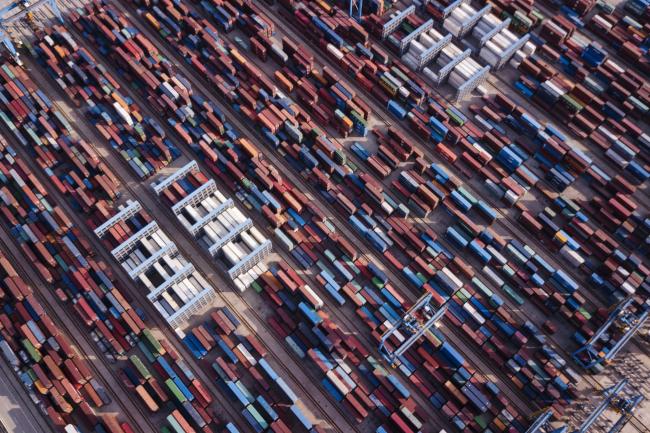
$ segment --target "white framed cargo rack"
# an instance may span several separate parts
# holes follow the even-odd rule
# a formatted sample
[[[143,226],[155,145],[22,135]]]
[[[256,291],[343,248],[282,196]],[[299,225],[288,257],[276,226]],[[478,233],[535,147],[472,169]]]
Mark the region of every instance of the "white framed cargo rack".
[[[138,281],[148,290],[147,298],[173,329],[181,328],[194,315],[199,315],[210,308],[216,296],[214,289],[184,256],[180,254],[176,245],[158,225],[156,221],[151,221],[113,249],[111,253],[133,281]],[[138,201],[129,201],[119,212],[95,230],[97,237],[102,238],[112,226],[128,220],[138,214],[143,209]]]
[[[408,52],[402,58],[405,64],[415,71],[420,71],[436,58],[440,51],[446,47],[451,41],[452,37],[449,33],[443,36],[438,30],[431,28],[426,31],[419,34],[418,40],[411,40]]]
[[[454,97],[455,101],[460,101],[464,99],[475,89],[486,81],[490,70],[490,66],[483,66],[470,57],[467,57],[456,65],[449,75],[449,83],[456,89]]]
[[[490,66],[485,66],[480,64],[472,58],[470,49],[461,50],[454,42],[449,42],[441,49],[439,54],[436,59],[432,70],[429,66],[425,66],[422,70],[422,74],[433,84],[437,87],[442,85],[447,81],[455,90],[454,98],[456,102],[462,100],[476,88],[486,81],[490,70]]]
[[[491,66],[493,70],[499,69],[505,65],[519,49],[523,47],[529,39],[530,35],[526,34],[520,37],[508,29],[510,18],[503,20],[490,13],[483,16],[472,30],[472,34],[478,41],[479,57]]]
[[[272,251],[272,243],[254,225],[252,220],[244,215],[231,198],[225,196],[218,188],[214,180],[209,179],[172,205],[171,210],[187,231],[214,257],[223,263],[229,276],[240,291],[244,290],[263,273],[268,270],[265,261]],[[155,183],[152,187],[159,196],[176,182],[193,173],[200,173],[196,161],[192,161],[169,176]]]
[[[457,38],[461,38],[474,28],[475,25],[487,14],[491,11],[492,6],[489,3],[478,11],[466,2],[456,2],[449,6],[456,5],[448,14],[443,21],[443,27]]]
[[[404,20],[410,15],[414,13],[416,9],[415,5],[411,5],[398,13],[392,17],[383,25],[382,30],[382,40],[386,38],[395,31]]]
[[[410,33],[400,40],[399,51],[400,55],[402,55],[406,49],[410,47],[411,42],[417,38],[422,34],[430,30],[433,26],[433,21],[434,20],[430,19],[424,23],[412,32]]]

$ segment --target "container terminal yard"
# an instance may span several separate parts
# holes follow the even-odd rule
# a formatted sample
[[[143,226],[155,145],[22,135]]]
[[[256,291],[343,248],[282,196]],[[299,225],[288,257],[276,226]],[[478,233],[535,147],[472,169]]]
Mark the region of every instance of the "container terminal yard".
[[[650,83],[650,3],[646,0],[402,0],[1,0],[0,5],[0,352],[0,433],[255,433],[650,432]]]

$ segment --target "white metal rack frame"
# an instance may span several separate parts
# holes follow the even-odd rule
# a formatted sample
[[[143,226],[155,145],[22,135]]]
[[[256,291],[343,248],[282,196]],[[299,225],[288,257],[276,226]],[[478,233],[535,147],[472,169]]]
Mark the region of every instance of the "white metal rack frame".
[[[433,27],[433,21],[434,20],[430,19],[424,23],[415,30],[400,40],[400,57],[408,47],[411,41],[416,38],[421,34],[429,30]]]
[[[162,191],[166,189],[175,182],[181,179],[191,172],[198,172],[199,170],[198,164],[193,160],[192,160],[169,176],[160,181],[153,185],[152,185],[155,192],[159,195]]]
[[[211,306],[216,296],[215,290],[179,252],[176,244],[161,230],[156,221],[151,221],[111,251],[113,256],[125,269],[132,280],[141,282],[149,291],[147,298],[173,328],[180,328],[194,315],[200,314]],[[143,209],[138,201],[128,201],[126,206],[94,231],[99,238],[104,236],[110,228],[121,221],[127,221]],[[154,287],[151,280],[155,279],[147,272],[153,268],[165,280]],[[194,164],[189,163],[182,169],[185,174],[194,170]]]
[[[250,270],[271,253],[272,245],[270,240],[267,240],[259,245],[256,249],[252,251],[242,260],[228,271],[230,277],[234,279]]]
[[[447,34],[442,39],[431,46],[421,53],[417,58],[417,70],[421,69],[425,66],[433,59],[437,56],[439,52],[451,42],[452,36],[451,34]]]
[[[251,219],[247,218],[246,220],[234,227],[229,231],[227,235],[222,238],[217,242],[210,246],[208,250],[212,257],[216,256],[223,247],[225,245],[236,237],[243,232],[253,227],[253,223]]]
[[[255,228],[252,220],[246,217],[237,207],[232,198],[226,198],[218,189],[214,180],[210,179],[173,205],[171,209],[186,230],[202,243],[212,257],[219,256],[228,267],[227,273],[234,281],[238,288],[242,290],[253,281],[266,269],[264,259],[272,253],[272,243]],[[158,196],[166,189],[189,174],[198,172],[198,166],[194,160],[152,186]]]
[[[389,35],[395,31],[404,20],[407,17],[415,12],[416,9],[414,5],[411,5],[399,13],[394,17],[384,24],[382,30],[382,39],[384,39]]]
[[[127,206],[123,208],[116,214],[108,220],[96,228],[94,232],[97,237],[101,238],[105,235],[108,230],[119,222],[127,220],[138,213],[142,208],[139,202],[129,200],[127,202]]]

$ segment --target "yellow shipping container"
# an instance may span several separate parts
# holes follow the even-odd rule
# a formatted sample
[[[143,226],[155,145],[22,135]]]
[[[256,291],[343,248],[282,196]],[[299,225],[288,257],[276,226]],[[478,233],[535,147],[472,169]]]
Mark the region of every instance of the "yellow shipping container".
[[[241,65],[246,65],[247,63],[246,59],[234,48],[232,48],[231,51],[231,56]]]

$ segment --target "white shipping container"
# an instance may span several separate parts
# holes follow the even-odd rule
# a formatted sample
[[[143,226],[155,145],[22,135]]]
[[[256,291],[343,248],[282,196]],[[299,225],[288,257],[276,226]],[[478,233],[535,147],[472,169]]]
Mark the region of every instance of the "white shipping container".
[[[338,48],[331,44],[327,44],[326,48],[329,53],[334,57],[339,60],[341,60],[344,56],[344,55]]]
[[[449,18],[451,18],[458,22],[460,24],[462,24],[464,20],[466,20],[470,15],[466,9],[461,7],[457,7],[459,8],[455,8],[449,16]]]
[[[501,31],[501,32],[505,37],[511,44],[515,42],[519,39],[518,36],[511,31],[507,28],[506,28]]]
[[[160,299],[155,301],[154,300],[153,304],[156,309],[163,318],[167,319],[173,312],[169,306],[168,306],[165,301],[166,306],[169,308],[169,312],[163,305],[161,305]]]
[[[636,290],[630,283],[626,281],[620,287],[626,294],[630,295],[634,294]]]
[[[305,285],[303,288],[304,291],[308,293],[311,299],[313,300],[314,306],[317,310],[322,308],[324,304],[322,300],[313,290],[309,285]]]
[[[483,325],[486,321],[486,319],[468,302],[467,302],[463,304],[463,309],[470,314],[479,325]]]
[[[500,288],[504,285],[504,281],[492,270],[492,268],[486,265],[482,269],[483,272],[489,280],[491,280],[494,285],[499,288]]]
[[[459,7],[454,10],[459,10],[459,9],[463,11],[468,15],[466,16],[471,16],[475,14],[476,13],[476,9],[475,9],[470,5],[467,3],[462,3]]]
[[[246,232],[242,232],[241,234],[241,238],[251,251],[255,249],[259,244],[255,241],[255,239]]]
[[[612,24],[608,21],[601,17],[601,16],[597,14],[593,16],[592,20],[596,21],[597,24],[601,27],[608,30],[611,30],[612,26]]]
[[[421,44],[425,49],[430,47],[435,44],[435,40],[430,36],[426,33],[422,33],[419,37],[419,40]]]
[[[533,43],[529,41],[527,41],[522,48],[522,51],[528,56],[532,55],[536,50],[536,45]]]
[[[427,32],[428,36],[434,40],[436,42],[440,41],[444,36],[437,30],[433,28]]]
[[[585,261],[583,257],[577,252],[571,249],[565,244],[560,249],[560,254],[573,266],[577,268],[582,265]]]
[[[456,20],[452,18],[447,18],[444,22],[443,26],[447,31],[455,36],[459,35],[460,29],[460,23]]]
[[[401,59],[404,64],[410,69],[412,70],[416,70],[418,66],[418,63],[413,55],[409,52],[410,53],[405,54]]]
[[[615,164],[622,168],[624,168],[630,163],[626,161],[621,156],[612,149],[610,147],[605,153]]]
[[[416,40],[414,40],[410,42],[409,52],[416,56],[422,53],[425,49],[425,48],[421,43]]]
[[[505,193],[504,197],[503,198],[504,201],[512,206],[513,205],[519,200],[520,196],[515,193],[512,190],[508,189]]]
[[[427,67],[425,67],[422,71],[423,75],[427,78],[433,82],[437,82],[438,78],[438,77],[432,70]]]
[[[503,51],[509,47],[511,45],[510,41],[506,38],[500,33],[497,33],[490,41],[492,42]]]
[[[134,123],[130,115],[118,102],[114,102],[113,105],[114,108],[119,117],[130,126],[134,126]]]
[[[444,267],[441,272],[445,274],[450,280],[454,285],[456,290],[462,287],[462,281],[453,273],[446,267]]]
[[[481,50],[479,56],[483,61],[492,66],[496,65],[499,60],[499,57],[494,50],[488,48],[487,43]]]
[[[230,247],[230,244],[226,244],[222,249],[222,251],[225,257],[229,263],[233,266],[238,263],[238,258],[236,254],[234,253]]]
[[[254,226],[249,230],[251,234],[257,241],[260,244],[266,241],[267,239],[258,229],[256,226]]]

